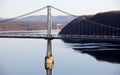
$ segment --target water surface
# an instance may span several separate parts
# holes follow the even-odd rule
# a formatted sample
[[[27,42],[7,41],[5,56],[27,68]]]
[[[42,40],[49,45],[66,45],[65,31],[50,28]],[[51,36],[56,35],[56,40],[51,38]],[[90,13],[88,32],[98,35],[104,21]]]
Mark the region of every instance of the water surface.
[[[59,40],[54,40],[52,41],[53,51],[53,55],[55,60],[54,67],[52,71],[52,75],[120,75],[120,63],[118,60],[119,58],[119,56],[117,56],[118,58],[111,61],[105,60],[108,59],[112,59],[115,57],[111,56],[112,58],[105,58],[104,60],[100,58],[100,55],[106,52],[104,52],[100,54],[99,55],[94,51],[99,50],[105,50],[103,49],[110,50],[117,50],[120,48],[113,47],[113,45],[114,44],[98,43],[99,44],[93,43],[85,43],[77,44],[79,43],[72,44],[74,43],[70,44],[64,43],[63,41]],[[47,75],[46,70],[44,66],[44,60],[46,53],[46,40],[36,39],[2,39],[1,37],[0,42],[0,75]],[[92,53],[88,52],[90,49]],[[95,57],[96,53],[97,55],[99,56]],[[108,45],[106,48],[105,45]],[[116,53],[119,55],[119,52]],[[99,59],[96,58],[99,57]],[[100,53],[99,51],[98,53]],[[93,51],[95,52],[92,52]]]

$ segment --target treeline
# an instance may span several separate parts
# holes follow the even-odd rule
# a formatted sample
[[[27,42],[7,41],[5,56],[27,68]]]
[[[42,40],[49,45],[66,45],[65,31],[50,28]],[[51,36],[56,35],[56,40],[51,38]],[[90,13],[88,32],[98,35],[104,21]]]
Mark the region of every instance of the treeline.
[[[5,31],[18,30],[46,30],[47,28],[47,23],[45,22],[40,21],[42,22],[39,21],[9,21],[11,22],[0,23],[0,31]],[[59,28],[57,24],[60,22],[54,22],[52,25],[53,30],[54,29],[56,29],[60,28],[60,29],[64,27],[67,23],[65,22],[61,23],[60,27],[59,25]]]

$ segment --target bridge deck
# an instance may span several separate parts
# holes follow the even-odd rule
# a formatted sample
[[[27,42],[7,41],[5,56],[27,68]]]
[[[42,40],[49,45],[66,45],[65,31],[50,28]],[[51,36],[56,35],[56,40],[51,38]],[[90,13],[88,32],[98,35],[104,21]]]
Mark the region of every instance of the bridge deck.
[[[47,34],[28,34],[24,33],[26,34],[0,34],[0,38],[25,38],[38,39],[64,39],[77,40],[75,41],[80,40],[94,40],[98,41],[96,40],[100,41],[104,41],[102,40],[106,41],[109,40],[107,41],[112,41],[110,40],[115,41],[120,41],[120,36],[109,36],[95,35],[63,35],[53,34],[52,33],[50,37],[47,37]]]

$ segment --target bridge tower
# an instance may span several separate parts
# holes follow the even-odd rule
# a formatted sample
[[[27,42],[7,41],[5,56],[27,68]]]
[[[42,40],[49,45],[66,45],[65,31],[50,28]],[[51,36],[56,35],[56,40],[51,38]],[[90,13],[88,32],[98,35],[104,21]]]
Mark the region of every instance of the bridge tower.
[[[52,55],[52,37],[51,33],[52,27],[52,23],[51,10],[51,6],[47,6],[47,50],[45,60],[45,68],[48,69],[52,69],[53,67],[54,66],[50,66],[54,64],[54,57]]]

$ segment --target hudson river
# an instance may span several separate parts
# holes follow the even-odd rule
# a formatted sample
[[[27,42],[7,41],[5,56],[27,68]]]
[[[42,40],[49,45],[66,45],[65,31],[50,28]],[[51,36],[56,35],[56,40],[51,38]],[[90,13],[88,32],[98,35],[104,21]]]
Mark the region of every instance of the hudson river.
[[[52,71],[52,75],[120,75],[120,54],[119,50],[120,45],[119,44],[101,43],[65,43],[61,40],[54,40],[52,41],[52,45],[53,55],[55,60],[54,63],[54,67]],[[46,47],[47,43],[46,40],[36,39],[5,39],[1,38],[0,41],[0,75],[47,75],[46,72],[44,65],[46,53]],[[109,50],[111,51],[108,51]],[[114,50],[116,51],[113,51]]]

